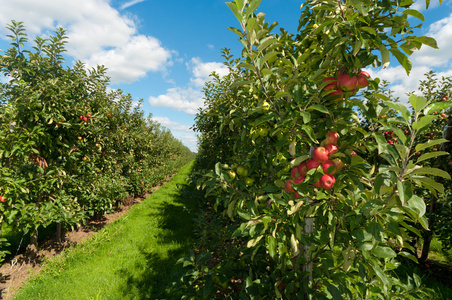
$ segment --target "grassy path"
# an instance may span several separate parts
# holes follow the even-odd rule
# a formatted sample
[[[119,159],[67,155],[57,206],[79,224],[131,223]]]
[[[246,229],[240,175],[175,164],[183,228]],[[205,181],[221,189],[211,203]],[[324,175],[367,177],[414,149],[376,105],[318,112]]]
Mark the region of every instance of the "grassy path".
[[[99,232],[90,240],[81,244],[58,257],[44,267],[43,273],[35,277],[23,287],[14,299],[109,299],[169,299],[165,292],[166,287],[175,280],[174,274],[178,267],[174,264],[185,252],[192,242],[192,217],[189,211],[196,207],[196,202],[180,194],[180,187],[186,185],[186,179],[194,162],[182,167],[180,172],[143,202],[133,207],[127,215],[106,227]]]

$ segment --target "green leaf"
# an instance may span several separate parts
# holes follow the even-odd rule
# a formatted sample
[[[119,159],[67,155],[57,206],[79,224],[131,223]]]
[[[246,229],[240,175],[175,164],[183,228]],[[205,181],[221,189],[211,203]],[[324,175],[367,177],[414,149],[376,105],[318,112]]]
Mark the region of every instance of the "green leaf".
[[[415,40],[421,42],[421,43],[431,47],[435,49],[439,49],[439,48],[435,39],[431,37],[423,36],[419,36],[421,37],[416,37]]]
[[[413,195],[408,201],[407,206],[417,211],[418,213],[418,218],[419,218],[425,215],[426,210],[426,206],[424,200],[420,197],[416,195]]]
[[[329,112],[327,108],[325,106],[321,105],[312,105],[307,108],[309,110],[316,110],[323,113],[328,114],[329,114]]]
[[[273,258],[275,257],[276,253],[276,247],[277,245],[276,238],[270,235],[270,236],[267,237],[267,248],[269,252],[269,255]]]
[[[384,44],[380,44],[379,47],[379,51],[380,49],[383,64],[382,67],[383,69],[387,67],[390,63],[389,51],[388,50]]]
[[[425,127],[426,126],[431,125],[431,122],[437,117],[433,115],[426,115],[422,117],[417,121],[412,124],[413,129],[418,130],[419,130]]]
[[[413,179],[416,183],[429,189],[433,189],[437,191],[442,194],[444,193],[444,188],[443,184],[437,182],[433,179],[428,177],[422,176],[418,176],[420,177],[413,178]],[[433,190],[432,193],[434,192]]]
[[[251,1],[250,0],[249,5],[246,10],[246,15],[248,16],[252,14],[259,6],[262,0],[253,0],[255,1]]]
[[[243,15],[242,16],[242,11],[238,9],[235,3],[233,2],[227,2],[226,4],[230,9],[236,17],[240,23],[242,23]]]
[[[396,58],[400,64],[405,70],[407,74],[408,76],[412,68],[412,63],[408,56],[401,52],[400,50],[396,49],[390,49],[390,51]]]
[[[362,45],[362,41],[361,40],[357,40],[355,43],[353,51],[353,56],[356,56],[361,49]]]
[[[435,112],[436,111],[441,111],[448,108],[452,107],[452,101],[443,101],[439,102],[433,103],[427,106],[424,110],[424,114],[427,115],[428,115]]]
[[[265,38],[260,42],[260,44],[258,48],[258,52],[262,52],[265,49],[270,45],[274,43],[276,39],[272,36],[269,36]]]
[[[404,104],[392,102],[386,101],[385,104],[389,107],[395,110],[399,113],[400,113],[403,118],[408,122],[411,120],[411,114],[408,109]]]
[[[304,130],[308,135],[312,142],[316,143],[318,142],[315,135],[314,131],[310,126],[306,125],[302,125],[303,132]]]
[[[426,105],[427,103],[427,99],[424,97],[418,96],[414,94],[412,94],[409,96],[409,100],[411,105],[416,112],[418,112],[422,110]]]
[[[417,18],[422,21],[425,21],[425,19],[423,15],[423,14],[416,10],[412,9],[407,9],[402,12],[404,14],[410,15]]]
[[[417,164],[422,161],[433,158],[444,155],[448,155],[450,153],[443,151],[434,151],[436,152],[432,152],[421,155],[416,162],[416,164]]]
[[[440,144],[450,142],[446,139],[436,139],[434,140],[429,140],[425,143],[420,144],[416,145],[415,150],[418,152],[433,146]]]
[[[436,168],[423,167],[415,170],[410,174],[415,175],[430,175],[442,177],[450,180],[451,178],[449,174],[447,172],[440,169]]]
[[[277,52],[270,52],[266,54],[265,53],[264,57],[256,59],[259,66],[259,70],[261,70],[263,66],[266,62],[270,62],[270,63],[274,61],[275,60],[277,56]]]
[[[385,259],[395,258],[397,255],[391,248],[382,246],[377,246],[376,248],[372,249],[371,253],[377,257]]]

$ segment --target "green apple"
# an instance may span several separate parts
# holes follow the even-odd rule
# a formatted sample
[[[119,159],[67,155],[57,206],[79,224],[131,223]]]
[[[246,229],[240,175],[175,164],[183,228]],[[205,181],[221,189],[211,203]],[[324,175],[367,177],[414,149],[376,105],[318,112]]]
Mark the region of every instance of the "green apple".
[[[258,134],[262,137],[264,137],[268,135],[268,129],[266,127],[262,127],[258,129]]]
[[[233,180],[236,178],[236,174],[233,170],[229,170],[228,174],[229,174],[230,179]]]
[[[236,171],[236,173],[240,176],[244,176],[245,178],[248,174],[248,169],[244,167],[240,166],[239,166]]]
[[[247,186],[252,186],[254,182],[254,179],[249,177],[246,177],[244,181]]]

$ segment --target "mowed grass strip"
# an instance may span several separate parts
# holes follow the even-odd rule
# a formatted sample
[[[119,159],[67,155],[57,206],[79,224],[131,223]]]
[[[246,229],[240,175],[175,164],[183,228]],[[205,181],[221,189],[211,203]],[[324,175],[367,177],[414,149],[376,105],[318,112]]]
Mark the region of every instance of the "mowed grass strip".
[[[167,183],[140,204],[136,205],[122,218],[99,231],[92,239],[78,245],[46,264],[41,274],[33,278],[16,294],[14,299],[118,299],[163,299],[172,298],[164,291],[176,279],[174,275],[179,267],[176,262],[187,250],[192,244],[193,237],[192,216],[190,212],[197,207],[194,199],[184,196],[180,192],[182,187],[187,187],[186,181],[191,169],[193,161],[185,166]]]

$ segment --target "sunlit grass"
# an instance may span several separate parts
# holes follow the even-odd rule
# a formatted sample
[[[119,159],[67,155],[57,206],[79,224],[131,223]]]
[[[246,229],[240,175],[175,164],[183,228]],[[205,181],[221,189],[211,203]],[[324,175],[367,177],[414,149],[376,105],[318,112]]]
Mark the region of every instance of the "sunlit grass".
[[[153,195],[131,209],[127,215],[101,230],[90,240],[79,245],[73,249],[67,251],[61,256],[51,261],[44,266],[44,272],[30,281],[20,290],[15,299],[156,299],[167,298],[165,290],[175,279],[174,275],[177,270],[175,263],[184,253],[192,243],[192,216],[190,212],[196,205],[191,198],[185,198],[179,193],[180,187],[186,184],[186,179],[192,166],[190,162],[172,180],[156,191]]]

